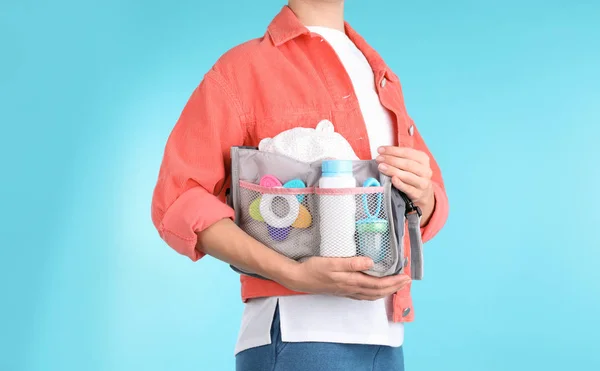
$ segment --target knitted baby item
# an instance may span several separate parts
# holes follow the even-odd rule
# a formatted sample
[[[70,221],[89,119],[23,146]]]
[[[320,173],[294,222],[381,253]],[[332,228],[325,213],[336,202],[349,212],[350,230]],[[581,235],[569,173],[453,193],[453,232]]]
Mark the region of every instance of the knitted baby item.
[[[359,159],[346,139],[340,134],[335,132],[334,125],[328,120],[323,120],[317,124],[316,129],[308,128],[296,128],[290,129],[279,134],[272,138],[265,138],[259,144],[259,150],[266,152],[275,153],[288,156],[302,162],[310,163],[316,161],[330,159],[355,160]]]

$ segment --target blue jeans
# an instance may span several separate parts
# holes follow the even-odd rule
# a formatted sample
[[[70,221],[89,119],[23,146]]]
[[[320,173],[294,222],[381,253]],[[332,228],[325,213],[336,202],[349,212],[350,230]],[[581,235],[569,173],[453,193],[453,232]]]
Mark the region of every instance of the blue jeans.
[[[396,348],[385,346],[349,344],[308,342],[298,343],[282,342],[278,309],[275,314],[271,330],[272,344],[249,349],[239,353],[236,357],[236,371],[383,371],[404,371],[404,360],[402,347]]]

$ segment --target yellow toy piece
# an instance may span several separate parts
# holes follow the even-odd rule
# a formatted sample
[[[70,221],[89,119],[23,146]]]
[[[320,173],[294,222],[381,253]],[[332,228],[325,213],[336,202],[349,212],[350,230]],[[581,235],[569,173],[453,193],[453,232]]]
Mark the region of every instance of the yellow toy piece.
[[[260,207],[261,197],[259,197],[255,200],[254,200],[250,206],[249,211],[250,216],[255,220],[259,222],[264,222],[264,220],[262,216],[260,211]]]
[[[304,229],[310,227],[312,223],[312,218],[310,213],[306,207],[301,204],[299,209],[299,213],[297,218],[292,227],[300,229]]]

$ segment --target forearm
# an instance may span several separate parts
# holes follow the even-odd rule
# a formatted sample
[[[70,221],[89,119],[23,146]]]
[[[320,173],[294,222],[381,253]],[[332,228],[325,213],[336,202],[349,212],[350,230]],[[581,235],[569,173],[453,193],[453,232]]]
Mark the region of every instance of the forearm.
[[[299,263],[280,254],[264,245],[248,235],[243,231],[230,219],[226,218],[219,221],[200,233],[197,233],[198,237],[197,249],[220,260],[237,267],[243,270],[255,273],[279,283],[283,284],[291,278],[293,268]]]
[[[385,277],[374,277],[362,273],[373,267],[373,261],[367,257],[335,258],[314,257],[300,263],[285,257],[263,245],[245,233],[234,223],[229,218],[225,218],[199,233],[197,247],[200,251],[244,270],[250,271],[277,282],[287,288],[300,293],[326,294],[349,297],[360,300],[377,300],[388,296],[402,289],[410,282],[410,278],[405,275],[396,275]]]

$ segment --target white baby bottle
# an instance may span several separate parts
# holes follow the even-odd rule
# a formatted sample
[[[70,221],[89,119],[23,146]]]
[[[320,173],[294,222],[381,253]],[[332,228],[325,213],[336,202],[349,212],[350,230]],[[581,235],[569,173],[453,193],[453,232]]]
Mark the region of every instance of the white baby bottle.
[[[320,254],[324,257],[354,257],[357,252],[355,239],[356,221],[356,196],[351,193],[345,194],[343,189],[356,187],[357,182],[353,175],[353,161],[341,160],[327,160],[322,162],[322,176],[319,181],[319,186],[322,190],[319,196],[319,209],[320,231]],[[328,192],[327,189],[338,189],[339,191]]]

